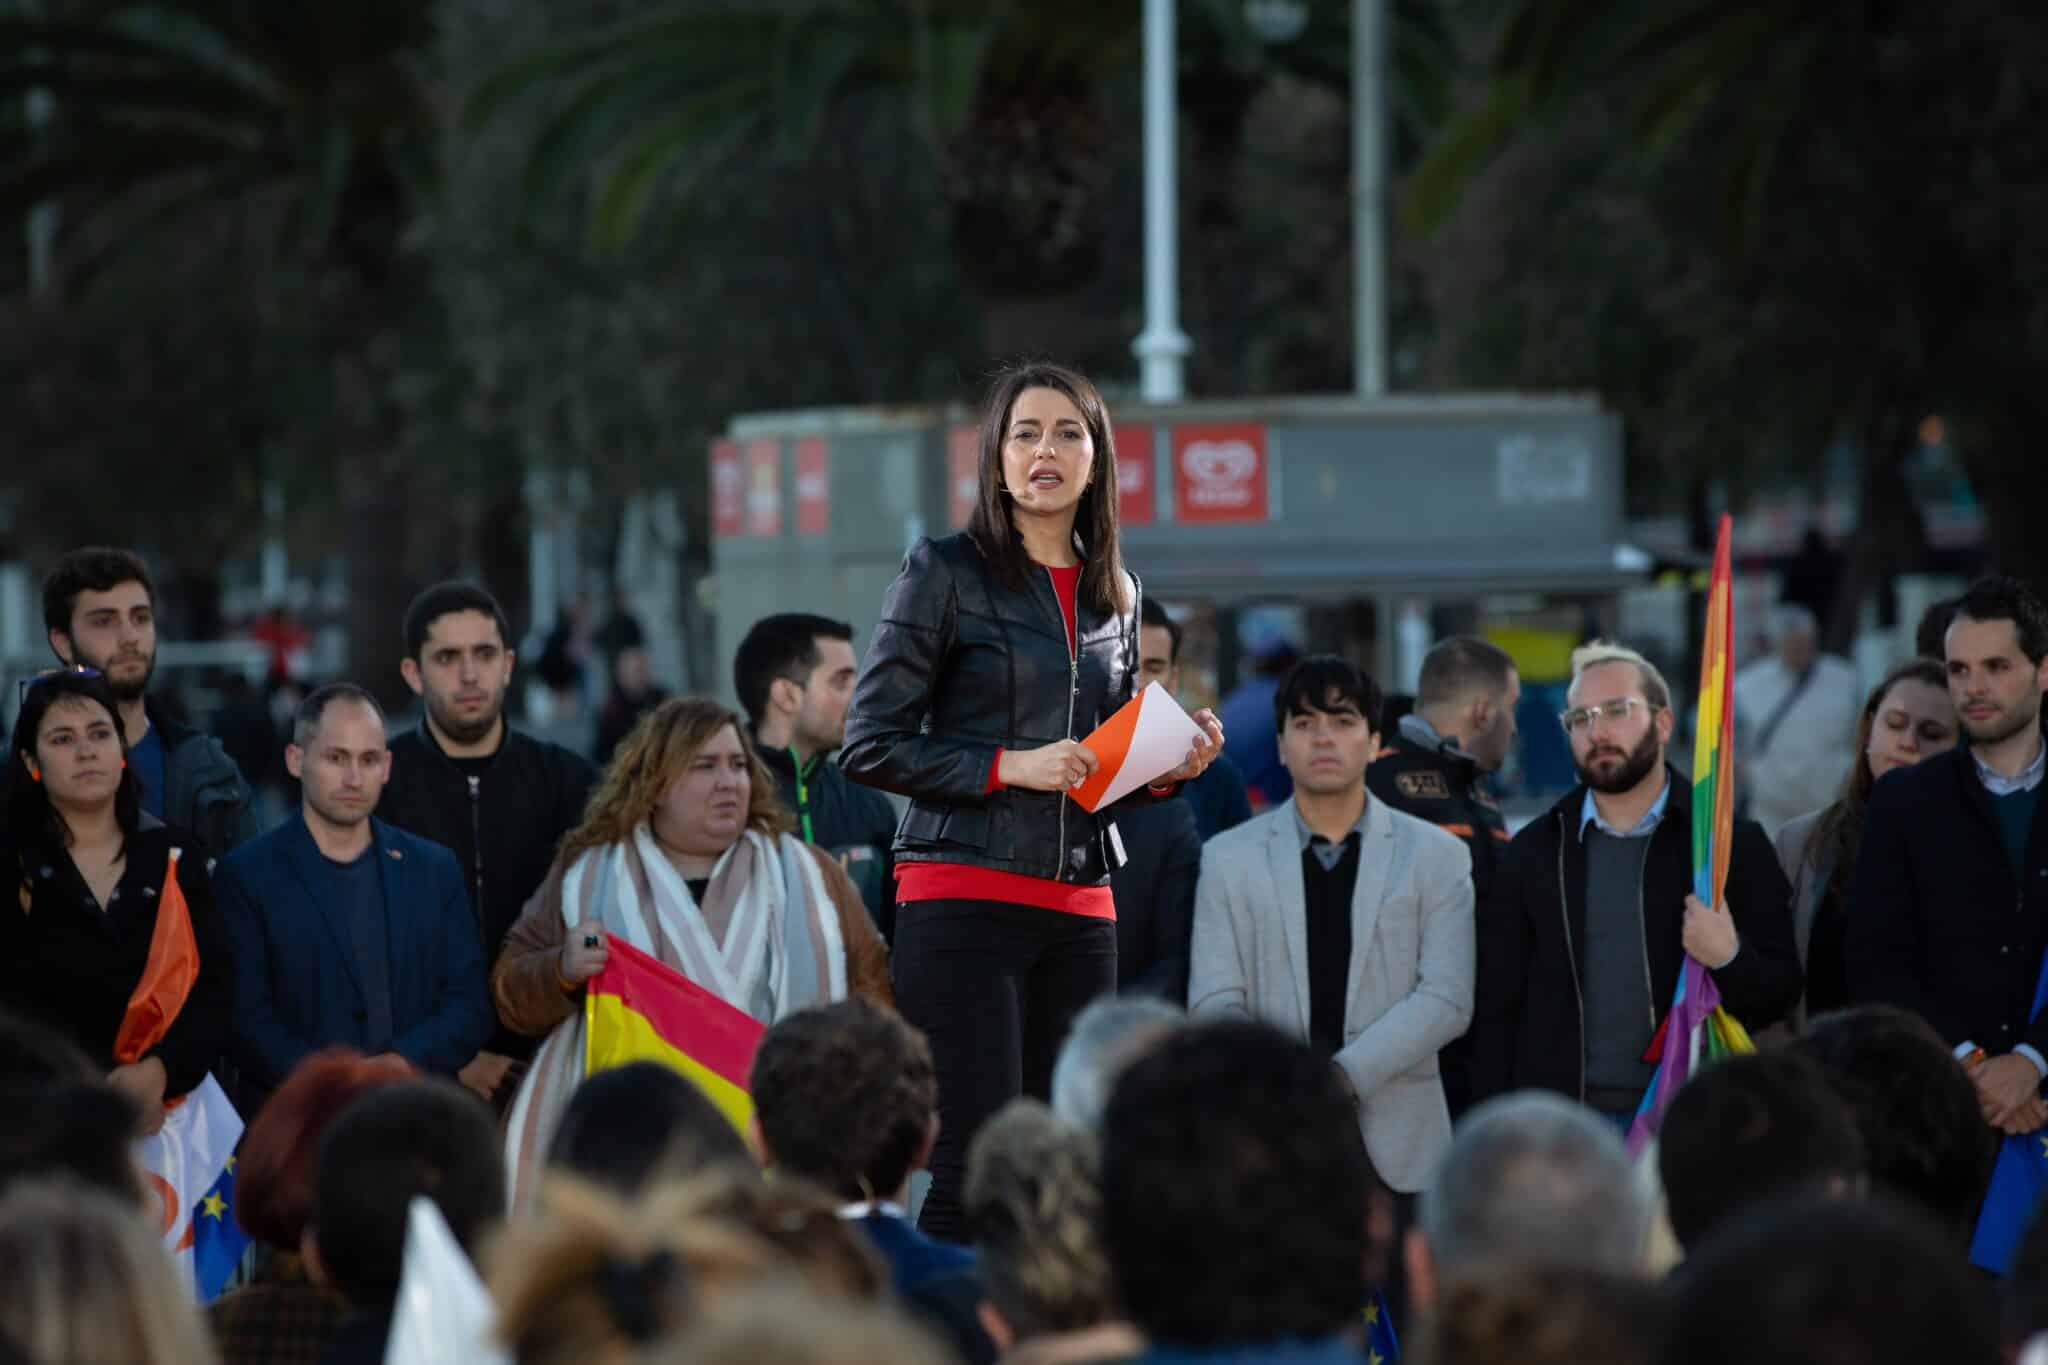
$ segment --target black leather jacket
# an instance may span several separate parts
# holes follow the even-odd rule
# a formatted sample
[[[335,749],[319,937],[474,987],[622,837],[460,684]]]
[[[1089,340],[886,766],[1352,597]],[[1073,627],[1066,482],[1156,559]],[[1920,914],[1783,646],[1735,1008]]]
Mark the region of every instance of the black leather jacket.
[[[1029,750],[1066,738],[1083,738],[1135,694],[1139,581],[1129,575],[1129,612],[1107,616],[1082,602],[1077,609],[1078,658],[1070,653],[1062,612],[1049,575],[1036,569],[1027,592],[1007,590],[967,535],[959,534],[914,545],[889,590],[850,703],[840,766],[851,779],[911,798],[893,844],[896,863],[945,861],[1079,884],[1098,884],[1123,860],[1109,810],[1092,814],[1060,793],[1023,790],[986,791],[999,749]],[[1142,787],[1126,801],[1151,799]]]

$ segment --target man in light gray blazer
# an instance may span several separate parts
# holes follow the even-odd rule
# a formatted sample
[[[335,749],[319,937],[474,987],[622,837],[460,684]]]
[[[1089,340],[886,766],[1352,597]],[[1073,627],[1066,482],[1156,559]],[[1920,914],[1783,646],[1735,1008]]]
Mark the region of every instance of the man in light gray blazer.
[[[1206,842],[1191,934],[1190,1012],[1239,1013],[1266,1020],[1330,1055],[1356,1094],[1365,1148],[1378,1175],[1399,1197],[1421,1190],[1451,1139],[1451,1124],[1439,1077],[1437,1052],[1464,1032],[1472,1015],[1475,968],[1474,898],[1469,851],[1458,837],[1367,797],[1363,774],[1376,752],[1381,695],[1373,680],[1341,657],[1319,656],[1298,664],[1274,699],[1281,755],[1295,782],[1294,799]]]

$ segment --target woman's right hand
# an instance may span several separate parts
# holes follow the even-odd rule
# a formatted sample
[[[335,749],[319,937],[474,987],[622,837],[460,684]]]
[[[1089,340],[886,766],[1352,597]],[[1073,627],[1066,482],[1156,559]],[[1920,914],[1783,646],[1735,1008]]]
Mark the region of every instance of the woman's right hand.
[[[570,937],[559,954],[558,970],[563,981],[573,987],[580,987],[605,968],[608,962],[608,938],[602,931],[592,932],[578,928],[570,930]]]
[[[1056,792],[1068,791],[1080,785],[1097,769],[1099,762],[1095,754],[1077,740],[1063,740],[1039,748],[1019,751],[1004,749],[998,762],[997,779],[1005,787]]]

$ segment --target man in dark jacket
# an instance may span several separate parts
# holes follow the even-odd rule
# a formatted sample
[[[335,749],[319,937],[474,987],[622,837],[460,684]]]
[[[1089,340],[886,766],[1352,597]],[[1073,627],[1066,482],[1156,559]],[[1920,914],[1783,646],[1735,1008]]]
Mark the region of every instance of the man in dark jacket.
[[[514,731],[502,713],[515,662],[505,617],[492,595],[472,584],[448,581],[425,590],[409,607],[404,620],[407,655],[400,665],[404,680],[425,704],[420,726],[393,739],[391,776],[378,811],[382,820],[451,849],[462,870],[486,974],[525,902],[544,879],[561,838],[578,823],[598,774],[586,759],[561,746]],[[501,1105],[509,1100],[520,1066],[537,1044],[500,1027],[457,1077],[474,1092]]]
[[[1484,780],[1500,768],[1516,737],[1515,710],[1521,690],[1513,659],[1494,644],[1472,637],[1453,637],[1437,643],[1423,658],[1414,708],[1388,728],[1391,733],[1365,776],[1370,793],[1389,806],[1432,823],[1463,840],[1470,852],[1476,905],[1483,905],[1492,888],[1494,870],[1509,837],[1504,816]],[[1447,1103],[1454,1121],[1470,1104],[1470,1033],[1444,1048],[1438,1060]]]
[[[751,628],[734,655],[735,691],[748,717],[761,758],[776,778],[781,803],[796,817],[800,838],[838,855],[885,939],[893,940],[894,906],[891,847],[897,824],[896,810],[882,793],[851,783],[829,755],[841,746],[857,666],[849,624],[810,614],[790,613],[764,617]]]
[[[1472,1033],[1472,1102],[1514,1089],[1534,1087],[1564,1092],[1621,1123],[1634,1113],[1656,1069],[1645,1055],[1671,1002],[1683,958],[1688,953],[1708,968],[1728,1010],[1753,1033],[1786,1014],[1802,988],[1789,910],[1790,889],[1764,834],[1752,821],[1737,821],[1724,906],[1707,906],[1692,895],[1691,789],[1663,760],[1674,723],[1668,687],[1654,666],[1630,649],[1599,642],[1576,650],[1564,724],[1582,782],[1510,842],[1479,916],[1476,1010]]]
[[[1251,819],[1251,809],[1243,775],[1227,755],[1219,754],[1207,769],[1197,777],[1181,784],[1175,796],[1191,808],[1199,842]],[[1152,597],[1141,601],[1139,684],[1141,688],[1156,680],[1169,692],[1178,696],[1180,684],[1178,661],[1183,635],[1182,627]]]
[[[252,790],[218,739],[177,722],[146,697],[156,661],[157,635],[153,579],[140,557],[125,549],[87,547],[65,554],[43,582],[43,605],[48,643],[64,666],[95,669],[104,675],[118,705],[131,765],[141,780],[144,810],[165,823],[197,834],[213,858],[256,836],[258,828]]]
[[[308,1054],[339,1043],[369,1054],[396,1053],[421,1070],[451,1076],[473,1058],[495,1022],[460,870],[448,850],[373,819],[389,765],[382,713],[367,693],[345,682],[318,689],[300,707],[286,761],[303,789],[300,814],[221,860],[215,875],[215,895],[231,941],[236,980],[231,1052],[241,1071],[243,1112],[251,1112]]]
[[[2010,1135],[2048,1127],[2048,1109],[2038,1096],[2048,1072],[2048,1011],[2034,1015],[2033,1002],[2048,935],[2048,823],[2039,794],[2048,759],[2042,736],[2042,691],[2048,684],[2048,610],[2033,592],[2010,578],[1974,584],[1957,604],[1944,638],[1950,690],[1971,743],[1920,764],[1888,774],[1873,789],[1853,888],[1846,951],[1848,985],[1853,999],[1897,1005],[1925,1017],[1965,1062],[1988,1121]]]
[[[1181,1007],[1186,1002],[1189,971],[1189,948],[1202,849],[1193,808],[1183,800],[1168,800],[1120,811],[1115,822],[1129,861],[1110,873],[1116,908],[1118,994],[1155,995]]]

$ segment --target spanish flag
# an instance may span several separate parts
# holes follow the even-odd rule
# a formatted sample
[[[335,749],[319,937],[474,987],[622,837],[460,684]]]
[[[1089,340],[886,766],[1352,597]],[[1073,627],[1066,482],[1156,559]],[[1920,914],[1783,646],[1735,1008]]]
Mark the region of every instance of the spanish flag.
[[[589,1074],[638,1061],[655,1061],[678,1071],[698,1086],[744,1135],[754,1112],[747,1086],[755,1052],[765,1028],[758,1020],[616,936],[608,936],[609,957],[606,967],[587,983],[585,1072]]]
[[[1731,518],[1724,514],[1720,521],[1709,596],[1695,729],[1696,733],[1691,802],[1694,894],[1709,906],[1723,903],[1734,829],[1732,614]],[[1632,1154],[1640,1152],[1657,1132],[1670,1102],[1689,1077],[1716,1058],[1756,1050],[1743,1025],[1724,1009],[1710,972],[1688,953],[1683,962],[1671,1008],[1652,1043],[1648,1057],[1659,1066],[1629,1129],[1628,1144]]]

